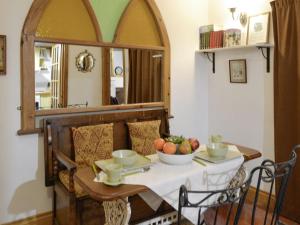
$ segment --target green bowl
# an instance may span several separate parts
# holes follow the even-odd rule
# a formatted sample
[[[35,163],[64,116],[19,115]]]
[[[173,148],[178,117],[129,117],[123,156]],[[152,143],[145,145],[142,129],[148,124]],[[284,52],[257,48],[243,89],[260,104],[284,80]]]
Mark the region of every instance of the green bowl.
[[[228,145],[221,143],[211,143],[207,145],[207,152],[210,157],[217,158],[225,158],[227,154],[228,150]]]
[[[117,150],[112,153],[112,157],[113,156],[115,162],[120,164],[124,166],[125,167],[131,166],[132,165],[136,162],[137,158],[137,153],[135,151],[131,150]]]

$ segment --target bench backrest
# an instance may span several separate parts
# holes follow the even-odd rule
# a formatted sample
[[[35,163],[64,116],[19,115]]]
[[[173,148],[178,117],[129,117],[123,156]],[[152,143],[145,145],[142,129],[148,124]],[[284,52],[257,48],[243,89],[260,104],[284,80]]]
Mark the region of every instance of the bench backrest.
[[[48,118],[44,120],[44,145],[45,167],[45,182],[47,187],[53,185],[54,178],[53,173],[53,150],[62,152],[72,160],[75,160],[74,147],[71,128],[76,127],[106,123],[114,123],[114,137],[113,141],[114,145],[114,150],[121,149],[130,149],[131,145],[127,122],[131,122],[155,120],[161,120],[160,132],[162,136],[169,133],[168,112],[164,109],[158,108],[160,109],[150,109],[122,111],[104,112],[100,114],[92,115],[69,116],[56,118]]]

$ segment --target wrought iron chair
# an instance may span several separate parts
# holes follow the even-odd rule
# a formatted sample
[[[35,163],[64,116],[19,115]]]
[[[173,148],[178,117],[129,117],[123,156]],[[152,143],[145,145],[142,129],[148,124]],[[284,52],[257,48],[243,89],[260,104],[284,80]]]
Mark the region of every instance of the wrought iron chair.
[[[217,224],[217,221],[219,209],[226,205],[229,206],[226,217],[227,219],[226,225],[232,220],[232,216],[234,215],[233,224],[238,224],[239,217],[244,204],[246,195],[248,191],[254,174],[258,172],[267,176],[271,175],[272,171],[270,169],[261,166],[256,168],[252,170],[248,177],[245,181],[238,183],[235,187],[231,187],[219,190],[211,190],[203,191],[187,190],[186,186],[182,185],[180,188],[179,195],[178,216],[178,220],[177,224],[181,225],[182,217],[182,212],[183,208],[198,208],[198,219],[197,224],[201,225],[205,223],[205,219],[201,214],[207,209],[213,208],[215,213],[213,217],[213,224]],[[196,194],[204,197],[200,201],[196,202],[192,202],[194,199],[191,202],[190,197],[192,194],[194,198]]]
[[[221,190],[211,191],[190,191],[184,186],[180,187],[178,214],[178,225],[181,225],[181,220],[182,208],[186,207],[191,208],[199,208],[198,219],[198,224],[218,224],[226,225],[231,224],[237,225],[240,219],[248,224],[255,225],[259,223],[256,220],[256,216],[258,205],[258,199],[261,185],[264,183],[269,185],[268,199],[266,207],[263,213],[263,220],[260,224],[276,225],[281,224],[279,218],[289,178],[296,163],[297,155],[295,150],[300,149],[300,145],[298,145],[293,148],[290,158],[287,162],[276,163],[270,160],[264,160],[260,166],[255,168],[251,171],[249,176],[243,184],[239,184],[234,187]],[[242,213],[243,208],[249,187],[254,175],[258,175],[252,209],[250,216]],[[204,194],[207,196],[197,203],[191,203],[189,199],[189,194]],[[201,214],[204,210],[202,209],[210,209],[213,208],[214,216],[206,216],[201,218]],[[272,195],[275,182],[278,188],[275,201],[271,207],[272,199]],[[211,198],[216,198],[217,195],[217,201],[212,202],[212,204],[207,204],[207,201]],[[273,208],[272,212],[269,211]],[[259,219],[261,220],[261,214]],[[208,218],[211,221],[207,221]]]
[[[289,160],[284,162],[276,163],[271,160],[264,160],[261,165],[268,168],[272,171],[273,175],[266,177],[259,173],[259,178],[256,185],[255,198],[254,196],[252,211],[251,221],[251,225],[255,225],[256,214],[258,206],[258,201],[259,195],[261,191],[260,188],[262,185],[264,183],[269,185],[268,196],[267,204],[264,210],[264,217],[263,224],[266,225],[266,224],[273,225],[282,224],[279,219],[288,183],[290,177],[297,160],[297,155],[296,150],[300,149],[300,145],[296,145],[292,150]],[[272,196],[275,186],[275,182],[277,187],[275,201],[272,202]]]

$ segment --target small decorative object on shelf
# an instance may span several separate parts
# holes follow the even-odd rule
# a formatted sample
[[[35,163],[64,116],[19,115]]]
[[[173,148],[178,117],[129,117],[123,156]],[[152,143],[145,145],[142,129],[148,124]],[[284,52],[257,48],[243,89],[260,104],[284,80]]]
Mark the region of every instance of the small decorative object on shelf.
[[[224,31],[224,40],[223,47],[228,47],[237,46],[241,45],[241,30],[239,29],[229,29]]]
[[[0,35],[0,75],[5,75],[6,73],[6,36],[4,35]]]
[[[247,74],[246,63],[246,59],[237,59],[235,60],[229,60],[229,64],[230,80],[231,83],[247,83]]]
[[[249,23],[248,30],[247,43],[248,45],[262,43],[268,43],[269,35],[269,20],[270,14],[268,11],[267,13],[263,13],[258,15],[252,16],[249,17]]]

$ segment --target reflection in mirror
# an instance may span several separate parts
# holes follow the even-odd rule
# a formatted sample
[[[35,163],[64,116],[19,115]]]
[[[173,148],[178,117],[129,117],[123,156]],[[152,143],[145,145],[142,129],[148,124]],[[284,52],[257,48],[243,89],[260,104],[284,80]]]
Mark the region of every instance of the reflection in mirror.
[[[86,50],[83,52],[79,53],[77,57],[76,58],[76,66],[78,70],[84,73],[89,72],[91,72],[95,65],[95,59],[92,54]]]
[[[102,50],[100,47],[96,47],[50,43],[43,43],[35,42],[35,104],[37,110],[46,109],[51,109],[71,107],[98,107],[102,105],[102,54]],[[76,57],[81,53],[86,53],[86,52],[91,54],[82,56],[82,69],[86,69],[86,74],[79,71],[76,64]]]
[[[110,104],[130,104],[137,103],[158,102],[163,101],[163,74],[162,70],[163,56],[163,51],[140,49],[124,49],[112,48],[110,51],[111,60],[110,77],[111,77],[110,81],[111,85],[110,90]]]

